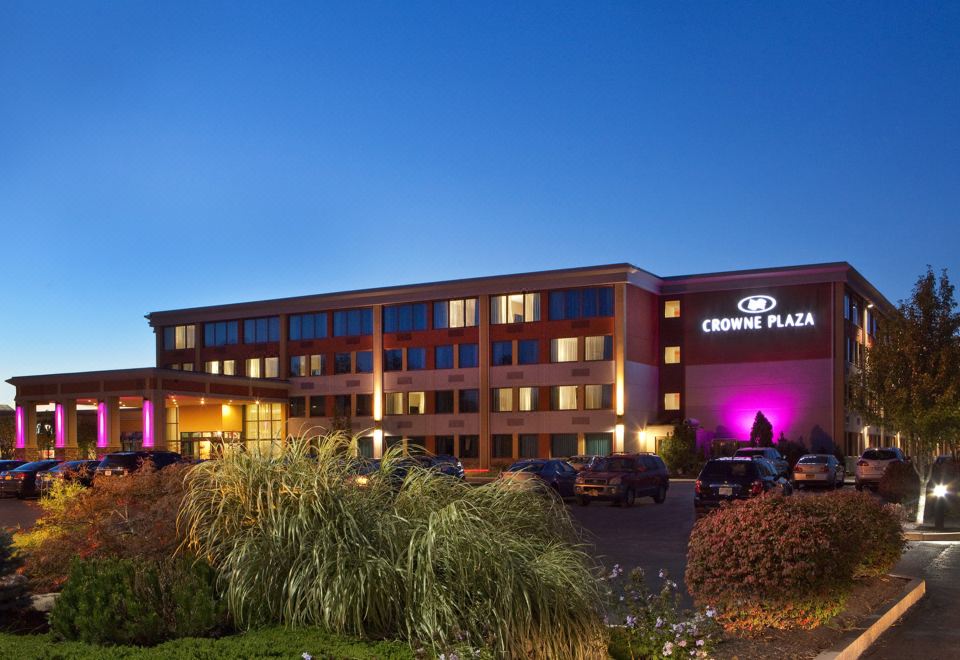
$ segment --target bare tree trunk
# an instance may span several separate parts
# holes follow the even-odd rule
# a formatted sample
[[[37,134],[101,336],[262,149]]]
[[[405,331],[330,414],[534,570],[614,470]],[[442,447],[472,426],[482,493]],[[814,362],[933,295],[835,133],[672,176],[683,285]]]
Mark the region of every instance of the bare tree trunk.
[[[927,497],[926,496],[927,485],[929,480],[929,475],[921,475],[920,482],[920,491],[917,508],[916,523],[919,525],[923,524]]]

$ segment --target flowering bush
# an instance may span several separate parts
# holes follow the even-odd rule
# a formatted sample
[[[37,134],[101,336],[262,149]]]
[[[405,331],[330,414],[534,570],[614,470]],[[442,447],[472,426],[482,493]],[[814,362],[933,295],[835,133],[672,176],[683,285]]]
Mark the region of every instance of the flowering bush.
[[[696,603],[717,606],[719,623],[732,630],[753,630],[768,626],[776,628],[815,628],[840,612],[857,577],[881,574],[889,570],[902,552],[903,540],[895,515],[864,494],[838,492],[819,496],[786,498],[776,495],[765,496],[727,506],[697,522],[689,543],[686,582]]]
[[[608,594],[612,599],[611,609],[615,617],[608,651],[614,659],[705,658],[710,657],[721,631],[714,619],[716,612],[711,607],[698,614],[682,610],[676,581],[672,581],[664,570],[660,570],[661,589],[655,593],[649,592],[645,583],[644,572],[637,567],[624,579],[622,570],[617,564],[607,578],[609,586]]]

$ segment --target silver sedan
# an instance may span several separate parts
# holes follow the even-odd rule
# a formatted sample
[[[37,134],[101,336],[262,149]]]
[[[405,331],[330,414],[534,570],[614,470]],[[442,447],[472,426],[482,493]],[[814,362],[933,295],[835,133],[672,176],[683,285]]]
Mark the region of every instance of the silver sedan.
[[[821,486],[829,488],[839,488],[843,486],[845,475],[845,468],[833,454],[809,454],[801,457],[793,469],[793,483],[798,490],[804,486]]]

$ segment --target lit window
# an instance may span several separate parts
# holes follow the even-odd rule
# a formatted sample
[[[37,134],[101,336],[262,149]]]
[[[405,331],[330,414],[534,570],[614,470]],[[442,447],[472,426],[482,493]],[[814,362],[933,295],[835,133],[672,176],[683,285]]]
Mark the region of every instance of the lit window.
[[[539,389],[536,387],[518,387],[518,411],[536,411],[539,407]]]
[[[608,384],[602,385],[586,385],[584,389],[584,408],[587,410],[606,410],[612,408],[613,385]]]
[[[585,361],[613,360],[613,337],[608,335],[606,336],[585,337]]]
[[[669,346],[664,348],[664,362],[667,364],[677,364],[681,362],[680,355],[680,346]]]
[[[321,354],[310,356],[310,363],[309,372],[311,376],[319,376],[324,374],[325,356]]]
[[[207,361],[205,364],[205,371],[210,374],[220,374],[220,361]]]
[[[473,298],[442,301],[434,302],[434,329],[448,328],[469,327],[477,326],[477,299]]]
[[[664,410],[680,410],[680,393],[666,393],[664,396]]]
[[[236,371],[236,364],[235,360],[224,360],[222,373],[225,375],[235,375]]]
[[[385,393],[385,414],[390,415],[398,415],[403,414],[403,393],[399,392],[394,393]]]
[[[540,320],[540,293],[527,293],[523,294],[500,295],[491,297],[491,324],[531,322]]]
[[[264,361],[264,374],[266,378],[279,378],[279,357],[267,357]]]
[[[424,392],[409,392],[407,395],[407,414],[414,415],[421,415],[426,413],[426,398]]]
[[[551,362],[572,362],[577,361],[577,346],[578,342],[575,336],[570,338],[556,338],[551,341]]]
[[[680,317],[680,300],[671,300],[665,302],[664,307],[664,318],[676,318]]]
[[[191,361],[190,363],[183,363],[182,366],[182,370],[185,371],[190,371],[190,372],[194,371],[194,365]]]
[[[307,376],[307,356],[292,356],[290,360],[290,374],[292,377],[303,376]]]
[[[247,440],[277,440],[281,438],[283,425],[282,404],[278,403],[266,403],[262,404],[245,405],[244,434]],[[269,449],[260,449],[265,452]]]
[[[245,365],[245,373],[248,378],[261,378],[260,359],[258,358],[251,358],[246,360]]]
[[[513,392],[512,388],[492,388],[491,396],[492,412],[512,412],[513,408]]]
[[[164,350],[175,350],[190,349],[195,347],[195,325],[183,325],[181,326],[172,326],[164,328]]]
[[[573,385],[567,386],[555,386],[551,388],[551,410],[577,410],[577,386]]]

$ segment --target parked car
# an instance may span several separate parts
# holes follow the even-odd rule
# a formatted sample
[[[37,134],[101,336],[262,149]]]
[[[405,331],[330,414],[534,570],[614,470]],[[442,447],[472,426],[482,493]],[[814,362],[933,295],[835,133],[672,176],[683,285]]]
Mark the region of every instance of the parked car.
[[[861,490],[865,487],[876,488],[888,466],[895,462],[906,463],[907,459],[899,448],[893,447],[886,448],[869,448],[864,451],[856,463],[855,474],[855,486],[857,490]]]
[[[537,479],[555,491],[562,497],[572,497],[574,493],[574,484],[578,473],[570,464],[563,460],[557,459],[525,459],[514,463],[499,475],[499,479],[510,481],[521,481],[529,479]]]
[[[665,463],[657,454],[614,454],[608,457],[598,459],[588,468],[580,472],[577,477],[575,487],[578,503],[582,506],[588,506],[592,500],[605,500],[617,505],[632,506],[637,496],[651,496],[656,504],[664,503],[669,486],[669,475]]]
[[[416,467],[427,469],[440,476],[451,477],[462,480],[466,477],[461,461],[452,455],[438,455],[418,454],[409,456],[404,456],[391,461],[391,469],[388,476],[394,488],[399,489],[411,468]],[[381,459],[371,459],[357,462],[355,466],[350,470],[352,474],[350,480],[356,485],[362,487],[368,486],[371,478],[375,478],[381,472],[382,464]]]
[[[36,485],[36,478],[38,473],[49,469],[63,461],[56,459],[46,459],[23,464],[13,469],[0,473],[0,497],[15,496],[19,498],[34,497],[39,495]]]
[[[930,494],[937,485],[943,485],[947,487],[948,494],[952,497],[956,496],[960,490],[960,462],[953,455],[941,455],[936,458],[932,469],[931,478],[928,483],[927,489]]]
[[[0,473],[10,470],[14,469],[28,462],[24,460],[8,459],[4,460],[0,460]]]
[[[568,458],[567,461],[578,472],[588,468],[595,462],[602,457],[595,455],[576,455]]]
[[[100,464],[100,460],[75,460],[60,463],[47,470],[37,473],[37,486],[41,496],[47,492],[55,481],[74,483],[87,487],[91,485],[98,465]]]
[[[809,454],[801,457],[793,469],[793,485],[798,490],[804,486],[823,486],[829,488],[840,488],[844,485],[845,467],[833,454]]]
[[[724,502],[749,499],[770,492],[777,492],[787,495],[793,493],[788,481],[777,473],[775,468],[768,460],[740,457],[710,459],[704,466],[695,483],[694,507],[698,517],[717,508]]]
[[[150,462],[158,470],[173,464],[182,462],[183,460],[180,454],[175,452],[158,450],[142,450],[138,451],[119,452],[107,454],[96,468],[96,477],[108,477],[125,476],[141,469],[145,463]]]
[[[735,457],[746,457],[750,458],[757,457],[764,458],[772,463],[780,476],[788,477],[790,470],[789,462],[781,455],[779,451],[771,447],[754,447],[752,448],[741,448],[736,451]]]
[[[422,466],[435,470],[444,475],[451,476],[462,480],[465,479],[465,472],[462,463],[457,457],[450,455],[434,455],[425,454],[412,457]]]

